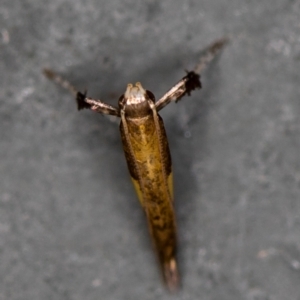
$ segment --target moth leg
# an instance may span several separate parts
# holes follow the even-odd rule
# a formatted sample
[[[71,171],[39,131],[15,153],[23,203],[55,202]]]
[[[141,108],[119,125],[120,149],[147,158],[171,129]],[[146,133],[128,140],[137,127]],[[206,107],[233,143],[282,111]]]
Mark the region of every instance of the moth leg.
[[[86,91],[83,93],[77,90],[70,82],[66,80],[56,73],[49,69],[44,69],[43,72],[45,76],[70,92],[75,98],[76,99],[77,105],[78,110],[81,110],[85,108],[90,109],[99,113],[103,114],[116,116],[120,117],[120,113],[119,109],[113,106],[109,105],[105,103],[100,100],[92,99],[93,98],[86,97]]]
[[[203,51],[203,55],[200,58],[199,63],[195,67],[193,71],[187,71],[187,75],[185,76],[174,86],[162,97],[154,104],[158,112],[172,101],[179,101],[182,97],[186,95],[190,95],[191,91],[192,91],[198,88],[201,88],[200,75],[207,66],[217,55],[228,42],[228,38],[223,38],[218,40],[217,40],[209,46]]]

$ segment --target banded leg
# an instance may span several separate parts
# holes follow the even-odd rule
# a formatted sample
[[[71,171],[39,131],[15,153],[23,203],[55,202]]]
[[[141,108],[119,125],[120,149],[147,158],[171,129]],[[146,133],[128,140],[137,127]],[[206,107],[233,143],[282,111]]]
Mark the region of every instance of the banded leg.
[[[185,76],[174,86],[162,97],[158,100],[155,104],[157,111],[161,110],[163,108],[167,105],[172,101],[178,102],[182,97],[186,95],[190,95],[191,91],[195,90],[197,88],[201,88],[200,75],[207,66],[217,55],[223,48],[227,44],[228,40],[227,38],[223,38],[216,41],[209,46],[204,50],[204,54],[200,57],[200,61],[195,67],[193,71],[189,71],[186,76]]]
[[[102,114],[111,115],[120,117],[120,113],[119,109],[115,107],[105,103],[100,100],[94,99],[87,97],[86,96],[86,90],[83,94],[75,88],[70,82],[66,80],[56,73],[49,69],[44,69],[43,72],[46,77],[59,85],[70,92],[75,98],[77,103],[77,107],[79,111],[80,110],[86,108],[87,108]]]

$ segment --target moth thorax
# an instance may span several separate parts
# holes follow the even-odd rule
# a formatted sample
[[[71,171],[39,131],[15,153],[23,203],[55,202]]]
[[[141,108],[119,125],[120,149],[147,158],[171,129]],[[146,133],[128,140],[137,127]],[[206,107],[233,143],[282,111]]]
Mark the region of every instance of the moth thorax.
[[[128,84],[124,95],[122,100],[120,104],[122,109],[125,111],[125,116],[133,118],[144,117],[150,114],[151,113],[151,109],[149,104],[149,100],[150,101],[154,102],[154,96],[149,92],[143,88],[140,82],[137,82],[134,87],[132,84]]]

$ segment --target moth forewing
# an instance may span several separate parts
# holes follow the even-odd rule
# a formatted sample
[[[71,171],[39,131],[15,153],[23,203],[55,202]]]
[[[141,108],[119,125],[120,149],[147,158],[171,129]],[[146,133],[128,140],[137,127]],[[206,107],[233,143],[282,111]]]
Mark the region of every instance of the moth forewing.
[[[160,263],[165,281],[170,290],[175,290],[179,283],[179,277],[177,269],[176,256],[176,232],[175,215],[173,205],[173,191],[171,158],[166,135],[162,119],[157,113],[154,103],[153,95],[143,89],[138,83],[135,87],[129,86],[121,102],[121,121],[120,128],[124,151],[131,177],[138,196],[146,215],[149,229]]]

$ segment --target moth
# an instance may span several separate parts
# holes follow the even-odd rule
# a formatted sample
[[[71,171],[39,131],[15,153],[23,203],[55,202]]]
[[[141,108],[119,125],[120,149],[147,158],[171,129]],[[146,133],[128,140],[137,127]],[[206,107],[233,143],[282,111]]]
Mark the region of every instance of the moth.
[[[125,156],[132,182],[147,219],[149,230],[160,265],[165,283],[170,291],[175,291],[179,286],[180,280],[176,257],[177,239],[175,215],[173,201],[173,182],[171,157],[163,121],[158,112],[171,102],[176,102],[186,95],[190,95],[191,91],[201,88],[200,75],[207,65],[220,51],[227,42],[226,37],[216,41],[206,48],[194,70],[189,72],[156,102],[152,92],[143,88],[139,81],[134,85],[129,83],[124,93],[119,99],[117,107],[106,104],[100,100],[87,97],[87,93],[78,91],[71,83],[49,69],[44,69],[45,76],[71,92],[76,99],[78,110],[89,109],[102,114],[120,117],[120,132]]]

